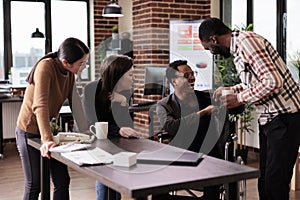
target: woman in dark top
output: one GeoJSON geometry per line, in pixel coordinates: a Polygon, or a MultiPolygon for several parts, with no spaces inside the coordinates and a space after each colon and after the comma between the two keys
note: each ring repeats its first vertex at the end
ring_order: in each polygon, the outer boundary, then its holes
{"type": "MultiPolygon", "coordinates": [[[[112,55],[104,60],[101,66],[101,78],[98,83],[96,91],[95,102],[95,108],[98,121],[104,121],[109,123],[108,137],[119,136],[128,138],[133,137],[148,137],[148,135],[139,132],[133,129],[133,122],[128,109],[130,99],[134,76],[133,75],[134,68],[133,67],[133,61],[130,57],[123,55],[112,55]]],[[[97,180],[96,185],[96,199],[101,200],[107,198],[107,188],[99,182],[97,180]]],[[[116,196],[119,200],[120,195],[116,196]]]]}

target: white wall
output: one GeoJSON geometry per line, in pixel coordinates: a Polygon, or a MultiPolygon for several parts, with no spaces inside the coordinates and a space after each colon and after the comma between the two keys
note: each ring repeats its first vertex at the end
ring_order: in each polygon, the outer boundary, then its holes
{"type": "MultiPolygon", "coordinates": [[[[132,1],[130,0],[119,0],[118,3],[122,8],[122,9],[124,16],[119,18],[118,24],[119,28],[119,33],[121,33],[127,31],[131,33],[133,28],[132,4],[132,1]]],[[[132,34],[131,34],[131,38],[132,36],[132,34]]]]}
{"type": "Polygon", "coordinates": [[[220,1],[218,0],[211,0],[211,17],[215,17],[220,18],[220,1]]]}

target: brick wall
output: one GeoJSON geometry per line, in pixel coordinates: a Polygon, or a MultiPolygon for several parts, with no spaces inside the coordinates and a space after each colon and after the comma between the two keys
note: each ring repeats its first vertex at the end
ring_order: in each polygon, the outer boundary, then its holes
{"type": "MultiPolygon", "coordinates": [[[[206,18],[210,16],[210,0],[132,0],[133,4],[133,34],[134,56],[135,56],[134,63],[136,67],[135,74],[134,99],[135,103],[152,100],[158,100],[162,98],[160,95],[143,95],[145,67],[149,66],[166,67],[169,62],[169,20],[197,20],[206,18]]],[[[94,1],[95,35],[95,43],[96,47],[100,44],[101,40],[108,37],[111,37],[111,27],[118,23],[117,18],[102,18],[101,13],[103,8],[109,1],[94,1]]],[[[149,117],[148,112],[137,112],[135,115],[135,124],[143,129],[148,129],[149,117]]],[[[96,68],[96,77],[98,72],[96,68]]]]}
{"type": "MultiPolygon", "coordinates": [[[[157,100],[161,99],[161,96],[147,95],[147,96],[143,94],[144,79],[145,67],[149,66],[166,67],[169,63],[169,20],[194,20],[206,18],[210,16],[210,0],[163,0],[165,1],[157,0],[133,0],[133,34],[135,63],[136,69],[136,74],[135,78],[137,82],[135,86],[134,101],[139,102],[150,100],[157,100]]],[[[148,112],[135,113],[135,124],[142,126],[147,127],[148,123],[148,112]]],[[[154,131],[158,131],[154,127],[154,131]]]]}
{"type": "Polygon", "coordinates": [[[95,46],[95,58],[96,62],[95,67],[95,76],[96,80],[99,76],[100,58],[99,60],[100,43],[104,40],[111,37],[112,35],[112,28],[113,26],[118,24],[118,18],[102,17],[102,12],[103,8],[110,2],[107,0],[95,0],[94,3],[94,34],[95,42],[94,40],[95,46]]]}

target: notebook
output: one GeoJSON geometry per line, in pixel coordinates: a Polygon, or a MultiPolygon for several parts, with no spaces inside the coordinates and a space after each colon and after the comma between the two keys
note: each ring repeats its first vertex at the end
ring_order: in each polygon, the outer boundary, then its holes
{"type": "Polygon", "coordinates": [[[170,151],[154,151],[150,152],[142,151],[144,152],[140,152],[137,156],[137,163],[150,164],[173,165],[190,166],[196,166],[202,161],[203,157],[203,153],[197,153],[189,151],[182,152],[170,151]]]}

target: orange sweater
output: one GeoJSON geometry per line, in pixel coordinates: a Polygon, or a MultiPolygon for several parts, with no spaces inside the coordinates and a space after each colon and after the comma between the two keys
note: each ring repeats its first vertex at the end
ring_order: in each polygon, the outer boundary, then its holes
{"type": "Polygon", "coordinates": [[[43,142],[49,141],[53,141],[53,136],[50,127],[50,121],[53,117],[57,118],[59,114],[60,109],[65,100],[69,98],[70,106],[72,101],[72,92],[75,81],[75,77],[74,74],[64,68],[62,64],[58,59],[47,58],[39,62],[34,73],[33,83],[27,86],[25,93],[23,102],[20,111],[17,122],[17,126],[21,129],[27,132],[34,134],[40,134],[43,142]]]}

